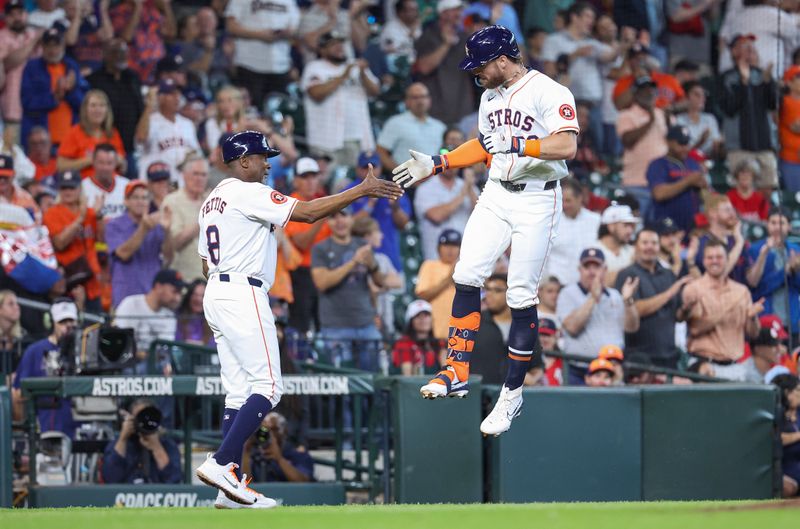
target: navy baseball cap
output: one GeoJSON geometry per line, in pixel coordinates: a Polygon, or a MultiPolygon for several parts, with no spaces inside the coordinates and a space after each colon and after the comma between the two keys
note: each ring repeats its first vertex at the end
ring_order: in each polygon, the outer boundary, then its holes
{"type": "Polygon", "coordinates": [[[580,264],[582,265],[588,262],[594,262],[602,266],[605,262],[604,253],[600,249],[594,248],[586,248],[580,255],[580,264]]]}
{"type": "Polygon", "coordinates": [[[325,33],[319,37],[318,43],[318,47],[322,48],[326,46],[333,41],[346,41],[347,39],[343,33],[334,30],[325,33]]]}
{"type": "Polygon", "coordinates": [[[79,187],[81,184],[81,178],[79,173],[72,171],[63,171],[65,172],[58,173],[55,178],[57,188],[59,189],[70,188],[74,189],[79,187]]]}
{"type": "Polygon", "coordinates": [[[174,286],[180,290],[184,289],[186,285],[180,273],[175,270],[169,269],[161,269],[156,275],[153,281],[153,287],[157,284],[169,284],[174,286]]]}
{"type": "Polygon", "coordinates": [[[159,60],[156,66],[156,73],[162,73],[183,71],[185,62],[181,55],[169,55],[159,60]]]}
{"type": "Polygon", "coordinates": [[[45,31],[41,38],[43,43],[61,43],[63,39],[63,32],[57,27],[51,27],[45,31]]]}
{"type": "Polygon", "coordinates": [[[170,169],[168,165],[162,162],[158,161],[150,164],[147,169],[147,180],[151,182],[156,182],[166,180],[171,177],[171,173],[170,169]]]}
{"type": "Polygon", "coordinates": [[[4,7],[4,13],[8,13],[14,9],[25,9],[25,6],[23,0],[9,0],[4,7]]]}
{"type": "Polygon", "coordinates": [[[173,93],[179,90],[178,86],[174,80],[170,78],[168,78],[160,81],[158,86],[158,90],[159,94],[166,94],[173,93]]]}
{"type": "Polygon", "coordinates": [[[222,145],[223,162],[227,164],[244,156],[259,154],[266,154],[268,158],[280,155],[280,151],[270,146],[265,136],[260,132],[251,130],[247,130],[236,133],[227,139],[222,145]]]}
{"type": "Polygon", "coordinates": [[[655,231],[660,235],[668,235],[676,233],[682,230],[675,222],[672,218],[668,217],[664,217],[657,222],[654,227],[655,231]]]}
{"type": "Polygon", "coordinates": [[[358,167],[365,168],[370,164],[376,167],[381,165],[380,156],[374,151],[364,151],[359,154],[357,163],[358,167]]]}
{"type": "Polygon", "coordinates": [[[640,54],[649,54],[650,52],[649,47],[645,46],[638,42],[635,42],[631,47],[628,52],[629,57],[640,54]]]}
{"type": "Polygon", "coordinates": [[[15,175],[14,168],[14,161],[13,157],[5,154],[0,154],[0,177],[12,177],[15,175]]]}
{"type": "Polygon", "coordinates": [[[539,333],[545,335],[555,335],[558,330],[556,323],[552,319],[546,318],[540,318],[539,321],[539,333]]]}
{"type": "Polygon", "coordinates": [[[634,84],[636,88],[650,87],[655,88],[657,85],[651,76],[647,75],[643,75],[635,79],[634,84]]]}
{"type": "Polygon", "coordinates": [[[690,141],[689,133],[687,127],[678,125],[674,125],[669,127],[666,139],[676,141],[681,145],[688,145],[690,141]]]}
{"type": "Polygon", "coordinates": [[[462,241],[462,236],[457,230],[451,229],[444,229],[440,234],[438,240],[438,245],[460,245],[462,241]]]}

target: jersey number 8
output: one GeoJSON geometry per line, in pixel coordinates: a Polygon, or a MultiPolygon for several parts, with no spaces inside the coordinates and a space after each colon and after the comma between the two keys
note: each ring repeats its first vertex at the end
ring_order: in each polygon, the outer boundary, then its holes
{"type": "Polygon", "coordinates": [[[214,265],[218,265],[220,258],[220,252],[219,230],[215,225],[211,225],[206,229],[207,245],[209,258],[214,265]]]}

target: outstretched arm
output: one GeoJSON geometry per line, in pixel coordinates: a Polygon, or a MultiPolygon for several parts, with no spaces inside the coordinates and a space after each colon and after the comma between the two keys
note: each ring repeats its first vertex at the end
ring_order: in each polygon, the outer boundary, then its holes
{"type": "Polygon", "coordinates": [[[394,181],[406,188],[432,175],[442,173],[445,169],[466,167],[483,162],[489,164],[492,158],[477,139],[473,139],[466,142],[447,154],[431,156],[410,149],[411,158],[393,169],[394,181]]]}

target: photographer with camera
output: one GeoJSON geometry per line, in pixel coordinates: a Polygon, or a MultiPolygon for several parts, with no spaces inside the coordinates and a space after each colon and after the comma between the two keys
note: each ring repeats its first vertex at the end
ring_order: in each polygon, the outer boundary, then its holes
{"type": "Polygon", "coordinates": [[[243,461],[243,473],[250,475],[255,482],[305,482],[314,481],[314,465],[310,454],[303,448],[295,448],[287,438],[287,421],[284,416],[276,412],[271,412],[264,419],[261,426],[248,441],[244,450],[246,455],[243,461]]]}
{"type": "MultiPolygon", "coordinates": [[[[22,419],[24,414],[23,402],[21,392],[21,381],[27,378],[40,377],[56,377],[64,375],[67,359],[62,357],[61,348],[64,338],[76,328],[78,317],[78,308],[70,298],[56,298],[50,309],[52,328],[49,336],[28,346],[24,352],[14,378],[12,392],[15,419],[22,419]]],[[[40,432],[59,431],[73,438],[76,426],[72,415],[71,398],[43,397],[38,402],[38,419],[40,432]]]]}
{"type": "Polygon", "coordinates": [[[162,414],[151,399],[141,398],[134,401],[129,407],[129,411],[121,410],[122,424],[119,436],[106,446],[102,474],[105,483],[180,483],[182,478],[179,452],[176,443],[169,438],[161,435],[160,429],[162,414]]]}

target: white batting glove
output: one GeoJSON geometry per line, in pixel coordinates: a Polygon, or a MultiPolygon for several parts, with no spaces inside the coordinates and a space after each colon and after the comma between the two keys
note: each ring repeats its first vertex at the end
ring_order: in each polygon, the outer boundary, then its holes
{"type": "Polygon", "coordinates": [[[411,158],[393,169],[393,181],[405,188],[408,188],[417,183],[432,175],[434,171],[434,159],[430,156],[413,150],[409,150],[411,158]]]}
{"type": "Polygon", "coordinates": [[[483,137],[483,146],[488,153],[493,155],[514,153],[512,154],[524,155],[526,139],[518,136],[508,136],[500,131],[495,131],[483,137]]]}

